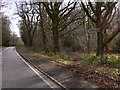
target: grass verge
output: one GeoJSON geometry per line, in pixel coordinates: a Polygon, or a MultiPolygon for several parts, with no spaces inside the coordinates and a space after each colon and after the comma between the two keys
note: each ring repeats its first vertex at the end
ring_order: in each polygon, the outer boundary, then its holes
{"type": "Polygon", "coordinates": [[[118,54],[108,54],[104,55],[103,59],[102,60],[103,60],[101,64],[101,59],[100,57],[96,57],[94,53],[93,54],[85,55],[84,56],[84,60],[82,62],[78,63],[77,64],[78,67],[83,66],[90,68],[92,68],[90,67],[94,68],[95,72],[98,73],[103,74],[107,76],[111,79],[118,81],[119,80],[120,70],[120,55],[118,54]]]}
{"type": "Polygon", "coordinates": [[[72,62],[71,58],[64,53],[63,53],[56,55],[54,53],[50,52],[47,53],[42,50],[43,49],[38,48],[24,47],[28,50],[34,52],[35,55],[41,56],[45,58],[51,59],[52,61],[51,62],[61,63],[67,65],[72,63],[72,62]]]}

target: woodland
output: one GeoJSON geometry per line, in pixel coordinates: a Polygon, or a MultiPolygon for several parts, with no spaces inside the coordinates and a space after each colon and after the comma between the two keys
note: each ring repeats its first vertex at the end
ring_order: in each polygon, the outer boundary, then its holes
{"type": "MultiPolygon", "coordinates": [[[[31,2],[33,1],[28,2],[24,2],[16,3],[17,13],[14,13],[20,16],[22,18],[19,22],[19,28],[21,36],[22,43],[17,43],[18,39],[18,37],[14,34],[10,34],[10,27],[9,29],[10,22],[8,18],[6,17],[2,17],[2,45],[5,46],[9,46],[13,45],[20,46],[20,44],[23,48],[28,50],[39,56],[40,55],[45,58],[49,59],[53,59],[55,63],[56,62],[59,63],[65,66],[69,65],[69,69],[73,72],[76,77],[78,77],[82,74],[79,71],[83,69],[84,72],[82,72],[84,78],[88,80],[91,80],[88,74],[90,74],[94,69],[94,73],[99,73],[102,78],[101,81],[100,81],[100,78],[92,81],[104,83],[102,82],[103,78],[105,81],[105,75],[109,78],[106,78],[114,81],[106,81],[102,87],[118,87],[119,78],[120,72],[119,70],[120,66],[120,15],[120,8],[118,2],[85,2],[71,1],[71,0],[67,2],[31,2]],[[77,73],[79,72],[80,74],[77,73]]],[[[97,77],[96,74],[91,74],[94,76],[92,77],[97,77]]]]}

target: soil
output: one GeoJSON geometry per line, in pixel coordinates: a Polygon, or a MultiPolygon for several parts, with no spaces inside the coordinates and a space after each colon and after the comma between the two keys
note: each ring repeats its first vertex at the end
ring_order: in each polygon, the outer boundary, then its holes
{"type": "Polygon", "coordinates": [[[106,88],[120,88],[120,84],[119,86],[120,81],[118,80],[114,80],[109,78],[107,75],[98,73],[99,72],[95,72],[95,69],[91,67],[85,67],[79,66],[81,67],[77,67],[74,65],[66,65],[68,66],[64,66],[71,71],[73,76],[76,78],[81,79],[83,79],[84,77],[84,79],[95,83],[101,87],[106,88]]]}
{"type": "MultiPolygon", "coordinates": [[[[84,59],[80,56],[81,55],[75,52],[72,53],[71,51],[70,53],[66,53],[72,58],[72,62],[74,62],[70,65],[66,65],[61,63],[59,63],[55,62],[57,63],[53,62],[56,64],[59,66],[60,66],[70,71],[71,73],[74,77],[74,78],[79,79],[84,79],[88,81],[96,83],[97,85],[103,88],[120,88],[120,84],[119,86],[120,80],[114,80],[108,77],[107,75],[96,72],[95,68],[92,67],[76,66],[76,63],[81,61],[84,59]]],[[[36,54],[37,55],[34,55],[36,57],[42,58],[43,59],[47,61],[49,61],[52,59],[45,58],[41,56],[36,54]]],[[[31,51],[25,50],[23,51],[27,53],[31,51]]],[[[33,53],[32,55],[33,56],[33,53]]]]}
{"type": "Polygon", "coordinates": [[[96,71],[95,67],[90,66],[86,67],[81,66],[77,67],[76,64],[77,63],[83,60],[83,59],[78,52],[70,52],[66,54],[68,54],[68,57],[69,55],[72,59],[72,63],[73,61],[72,65],[65,65],[64,67],[68,69],[72,72],[72,74],[74,77],[79,79],[83,79],[97,83],[97,85],[101,86],[99,87],[108,88],[120,88],[120,79],[118,80],[114,80],[108,77],[107,75],[97,72],[96,71]]]}
{"type": "Polygon", "coordinates": [[[80,56],[79,52],[67,52],[67,54],[72,60],[72,64],[75,65],[79,62],[83,60],[84,59],[80,56]]]}

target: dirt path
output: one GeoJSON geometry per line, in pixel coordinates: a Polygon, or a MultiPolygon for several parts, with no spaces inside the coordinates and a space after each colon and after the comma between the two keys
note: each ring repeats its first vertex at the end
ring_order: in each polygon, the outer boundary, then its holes
{"type": "Polygon", "coordinates": [[[74,65],[83,60],[83,59],[80,55],[80,53],[76,52],[67,52],[67,54],[70,58],[71,56],[72,62],[73,66],[74,65]]]}

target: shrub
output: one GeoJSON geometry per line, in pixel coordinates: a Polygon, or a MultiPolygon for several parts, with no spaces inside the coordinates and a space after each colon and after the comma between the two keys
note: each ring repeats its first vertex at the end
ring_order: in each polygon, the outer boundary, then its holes
{"type": "Polygon", "coordinates": [[[118,66],[120,62],[120,56],[116,55],[107,55],[107,63],[108,65],[118,67],[118,66]]]}
{"type": "Polygon", "coordinates": [[[104,55],[101,61],[101,57],[97,57],[93,54],[88,54],[90,55],[86,55],[84,58],[84,60],[79,64],[84,65],[89,65],[93,64],[96,65],[109,66],[116,67],[120,66],[120,56],[116,54],[117,55],[110,54],[104,55]]]}

